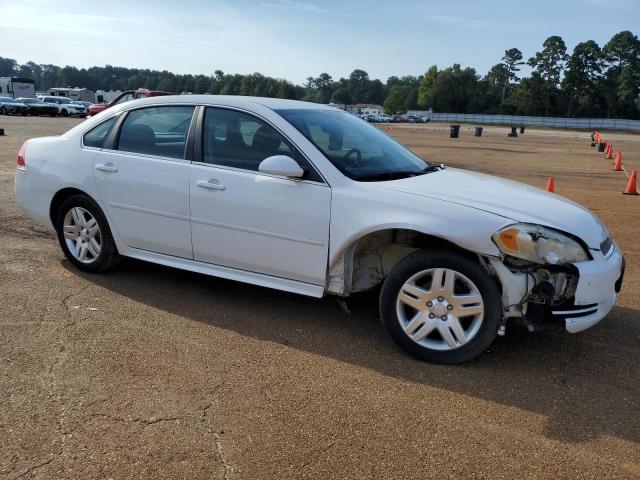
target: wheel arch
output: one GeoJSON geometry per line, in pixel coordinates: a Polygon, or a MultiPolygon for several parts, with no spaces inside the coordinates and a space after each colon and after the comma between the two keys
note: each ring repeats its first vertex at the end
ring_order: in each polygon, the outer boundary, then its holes
{"type": "Polygon", "coordinates": [[[334,258],[328,274],[328,292],[337,294],[344,295],[369,289],[381,283],[389,272],[400,260],[416,250],[427,249],[436,249],[453,251],[476,263],[486,266],[482,259],[482,254],[468,249],[446,238],[408,226],[389,225],[380,227],[362,232],[346,244],[334,258]]]}
{"type": "Polygon", "coordinates": [[[77,195],[84,195],[90,198],[94,201],[95,200],[91,195],[84,191],[80,189],[73,187],[66,187],[57,191],[52,198],[50,205],[49,212],[49,217],[53,226],[55,226],[57,213],[60,207],[66,199],[72,196],[77,195]]]}

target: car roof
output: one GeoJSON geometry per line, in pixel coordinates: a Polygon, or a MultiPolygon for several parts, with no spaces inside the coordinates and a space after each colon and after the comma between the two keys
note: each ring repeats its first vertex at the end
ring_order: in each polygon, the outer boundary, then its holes
{"type": "Polygon", "coordinates": [[[336,109],[327,105],[301,101],[275,98],[258,97],[225,95],[199,95],[189,94],[187,95],[173,95],[149,97],[124,103],[121,105],[140,105],[144,103],[163,104],[185,103],[202,104],[213,104],[240,107],[244,106],[261,105],[273,110],[300,109],[307,109],[335,111],[336,109]]]}

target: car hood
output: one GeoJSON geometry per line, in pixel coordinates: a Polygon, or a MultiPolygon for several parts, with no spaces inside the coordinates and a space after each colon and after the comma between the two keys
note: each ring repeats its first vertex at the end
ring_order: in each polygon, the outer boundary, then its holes
{"type": "Polygon", "coordinates": [[[489,175],[453,168],[447,168],[440,171],[393,181],[375,182],[378,187],[436,199],[492,213],[518,222],[539,224],[569,233],[581,239],[592,249],[600,249],[600,243],[609,236],[607,229],[593,213],[576,203],[560,196],[535,187],[489,175]]]}

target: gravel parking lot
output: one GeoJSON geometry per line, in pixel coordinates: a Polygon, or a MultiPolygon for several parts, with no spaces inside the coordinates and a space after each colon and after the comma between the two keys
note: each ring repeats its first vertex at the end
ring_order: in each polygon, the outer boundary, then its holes
{"type": "MultiPolygon", "coordinates": [[[[448,139],[448,125],[395,125],[390,133],[429,160],[499,175],[544,188],[548,175],[555,175],[556,192],[589,207],[603,219],[627,256],[627,274],[617,306],[601,324],[579,335],[550,330],[532,335],[513,327],[476,361],[453,368],[421,363],[396,350],[378,321],[376,292],[360,294],[343,302],[334,297],[318,300],[128,260],[116,270],[103,276],[79,273],[66,261],[52,233],[23,216],[14,202],[13,180],[17,151],[24,140],[36,136],[61,134],[81,119],[0,117],[6,135],[0,142],[0,478],[82,479],[319,478],[555,478],[640,478],[640,197],[622,195],[628,173],[611,171],[611,163],[589,146],[588,133],[528,129],[524,135],[507,139],[507,127],[488,127],[481,138],[474,138],[470,126],[463,126],[460,139],[448,139]]],[[[607,134],[624,152],[625,169],[640,168],[640,135],[607,134]]]]}

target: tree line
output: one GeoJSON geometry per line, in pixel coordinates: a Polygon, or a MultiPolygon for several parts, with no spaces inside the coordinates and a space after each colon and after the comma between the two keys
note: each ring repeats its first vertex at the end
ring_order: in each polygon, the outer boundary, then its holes
{"type": "Polygon", "coordinates": [[[518,48],[508,48],[500,61],[481,77],[474,68],[456,65],[442,69],[432,65],[422,76],[390,76],[385,83],[378,79],[371,79],[365,70],[355,69],[348,78],[333,79],[327,72],[310,78],[302,85],[256,73],[246,75],[228,74],[216,69],[212,75],[175,74],[167,71],[106,66],[83,69],[30,62],[19,64],[13,59],[0,57],[0,76],[20,76],[34,79],[38,90],[62,86],[79,86],[94,90],[127,90],[142,87],[164,91],[259,96],[304,100],[313,102],[347,104],[370,103],[383,105],[386,113],[393,114],[410,110],[431,108],[434,112],[507,114],[545,116],[627,118],[640,118],[640,39],[629,31],[623,31],[614,35],[602,48],[593,39],[577,44],[570,54],[561,36],[551,36],[544,41],[540,50],[527,59],[518,48]],[[526,63],[531,69],[529,76],[521,77],[521,69],[526,63]]]}

